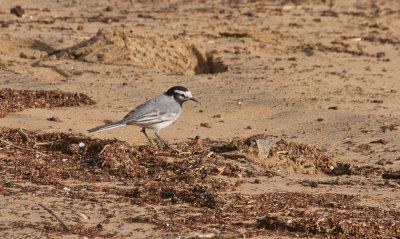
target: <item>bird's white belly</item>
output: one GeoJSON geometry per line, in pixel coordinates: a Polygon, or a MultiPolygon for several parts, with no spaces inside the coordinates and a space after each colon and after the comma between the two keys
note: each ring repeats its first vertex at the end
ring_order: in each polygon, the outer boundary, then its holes
{"type": "Polygon", "coordinates": [[[166,122],[161,122],[159,123],[146,126],[144,127],[151,129],[159,130],[168,126],[172,124],[175,121],[164,121],[166,122]]]}
{"type": "Polygon", "coordinates": [[[153,119],[150,118],[146,120],[133,122],[129,123],[131,124],[142,127],[146,128],[151,129],[159,130],[164,128],[170,125],[179,117],[181,112],[177,112],[179,113],[171,113],[161,116],[154,117],[153,119]]]}

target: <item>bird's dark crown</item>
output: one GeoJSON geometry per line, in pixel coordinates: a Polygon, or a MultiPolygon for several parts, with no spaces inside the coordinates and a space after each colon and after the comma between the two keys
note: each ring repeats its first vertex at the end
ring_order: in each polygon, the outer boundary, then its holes
{"type": "Polygon", "coordinates": [[[173,87],[172,87],[165,92],[166,95],[172,96],[174,95],[176,90],[183,91],[183,92],[187,92],[188,90],[188,89],[182,86],[175,86],[173,87]]]}

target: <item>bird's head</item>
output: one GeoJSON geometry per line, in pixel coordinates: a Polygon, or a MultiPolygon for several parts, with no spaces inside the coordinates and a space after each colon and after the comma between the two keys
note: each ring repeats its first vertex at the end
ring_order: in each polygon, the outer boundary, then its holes
{"type": "Polygon", "coordinates": [[[190,91],[186,88],[182,86],[175,86],[171,88],[166,92],[165,93],[166,95],[174,97],[174,98],[177,102],[181,104],[186,101],[191,100],[197,102],[198,102],[192,95],[190,91]]]}

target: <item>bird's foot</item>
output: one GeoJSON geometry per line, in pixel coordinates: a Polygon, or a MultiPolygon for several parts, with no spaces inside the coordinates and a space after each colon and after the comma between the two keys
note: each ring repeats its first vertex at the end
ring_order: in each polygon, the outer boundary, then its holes
{"type": "Polygon", "coordinates": [[[160,139],[161,145],[162,146],[165,148],[168,148],[169,144],[167,141],[160,139]]]}
{"type": "Polygon", "coordinates": [[[156,134],[156,136],[162,144],[163,144],[164,148],[168,148],[168,144],[169,146],[168,142],[163,139],[159,136],[158,131],[157,130],[155,136],[156,134]]]}
{"type": "Polygon", "coordinates": [[[157,143],[158,141],[157,145],[161,147],[168,148],[169,144],[169,143],[161,138],[158,138],[157,143]]]}

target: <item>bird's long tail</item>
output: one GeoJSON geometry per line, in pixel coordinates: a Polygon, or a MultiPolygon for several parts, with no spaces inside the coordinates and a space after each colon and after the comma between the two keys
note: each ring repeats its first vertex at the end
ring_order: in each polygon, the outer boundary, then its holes
{"type": "Polygon", "coordinates": [[[125,126],[126,126],[126,123],[122,121],[117,121],[119,122],[112,123],[105,125],[96,127],[88,130],[88,132],[98,132],[107,130],[120,127],[125,126]]]}

